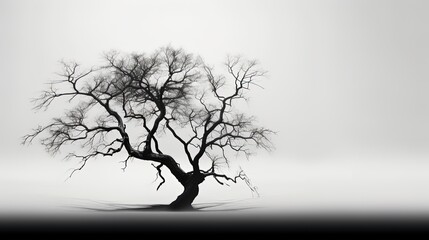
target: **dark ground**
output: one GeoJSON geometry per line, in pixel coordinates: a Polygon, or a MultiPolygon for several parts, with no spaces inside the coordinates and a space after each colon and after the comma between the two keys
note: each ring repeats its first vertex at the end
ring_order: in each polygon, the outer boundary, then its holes
{"type": "Polygon", "coordinates": [[[253,234],[282,233],[393,233],[406,233],[429,232],[429,216],[421,216],[403,214],[397,215],[393,214],[363,215],[342,215],[338,214],[310,215],[291,214],[259,211],[252,209],[223,209],[219,207],[222,203],[196,205],[196,211],[174,212],[168,211],[165,205],[127,205],[115,204],[108,209],[87,208],[78,212],[64,213],[59,213],[7,215],[0,216],[0,233],[7,233],[122,233],[183,233],[196,232],[236,234],[248,233],[253,234]],[[214,206],[218,206],[217,210],[210,210],[214,206]]]}

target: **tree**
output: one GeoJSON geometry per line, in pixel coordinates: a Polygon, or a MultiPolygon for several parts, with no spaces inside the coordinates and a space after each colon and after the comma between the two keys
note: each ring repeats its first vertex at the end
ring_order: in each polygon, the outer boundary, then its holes
{"type": "Polygon", "coordinates": [[[81,165],[71,173],[82,169],[89,159],[99,156],[112,156],[121,152],[126,152],[125,169],[130,158],[153,162],[158,175],[162,180],[157,189],[166,181],[161,172],[165,166],[185,189],[169,206],[173,209],[190,208],[199,191],[199,186],[207,177],[212,177],[221,185],[229,181],[236,183],[239,178],[249,183],[247,176],[241,170],[236,176],[230,177],[218,170],[221,163],[229,164],[228,156],[232,153],[250,155],[255,146],[269,150],[272,146],[269,137],[273,132],[266,128],[254,126],[255,118],[239,112],[234,105],[242,100],[246,100],[248,92],[252,86],[259,86],[255,81],[265,74],[259,69],[256,61],[245,61],[238,57],[228,58],[226,64],[227,76],[215,74],[213,68],[205,64],[200,58],[179,49],[164,47],[151,54],[122,54],[112,52],[105,55],[105,64],[99,67],[83,71],[77,63],[63,63],[62,80],[51,82],[50,88],[44,91],[35,101],[35,109],[48,109],[54,101],[65,98],[64,103],[72,106],[63,116],[54,118],[48,125],[40,126],[24,137],[23,143],[31,143],[37,136],[48,152],[55,154],[66,145],[80,143],[85,154],[71,153],[66,156],[81,159],[81,165]],[[161,150],[162,142],[160,137],[168,134],[177,141],[193,170],[185,172],[176,159],[161,150]],[[202,162],[208,160],[211,164],[204,169],[202,162]],[[138,124],[139,128],[126,126],[133,124],[138,124]]]}

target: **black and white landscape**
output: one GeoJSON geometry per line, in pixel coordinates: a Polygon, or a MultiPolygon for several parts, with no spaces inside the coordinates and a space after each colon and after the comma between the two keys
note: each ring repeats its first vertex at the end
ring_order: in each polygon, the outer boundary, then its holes
{"type": "Polygon", "coordinates": [[[0,158],[0,216],[3,226],[19,229],[20,222],[27,226],[35,219],[74,221],[89,219],[111,221],[127,219],[134,228],[149,219],[160,222],[165,221],[193,230],[197,228],[180,220],[187,219],[209,227],[211,220],[219,224],[225,219],[250,230],[263,225],[272,222],[273,228],[304,226],[305,219],[317,224],[329,218],[335,231],[337,219],[359,219],[359,224],[371,219],[425,219],[429,211],[429,74],[429,53],[428,2],[391,0],[360,1],[325,0],[321,1],[255,0],[158,0],[99,0],[1,0],[0,5],[0,67],[2,90],[0,96],[1,117],[0,158]],[[73,140],[95,125],[117,133],[89,146],[73,140]],[[189,179],[198,182],[178,208],[186,212],[177,212],[167,206],[187,189],[189,179]],[[162,111],[155,102],[164,85],[166,115],[161,117],[155,135],[148,137],[162,111]],[[91,89],[100,102],[72,96],[56,101],[58,94],[89,93],[91,89]],[[90,110],[95,105],[106,102],[112,96],[112,109],[121,113],[121,124],[112,113],[107,118],[103,104],[90,110]],[[221,140],[201,151],[201,162],[196,157],[203,145],[222,135],[221,140]],[[188,156],[181,140],[195,136],[188,156]],[[140,70],[135,77],[151,81],[144,87],[127,74],[140,70]],[[175,164],[159,160],[164,153],[173,156],[175,164]],[[224,103],[228,114],[216,128],[224,103]],[[60,134],[62,138],[40,144],[40,140],[60,134]],[[45,129],[44,136],[36,134],[51,123],[62,123],[45,129]],[[197,172],[205,177],[203,182],[190,176],[197,172]],[[172,69],[180,70],[167,84],[172,69]],[[49,84],[62,82],[72,88],[49,84]],[[132,141],[128,147],[125,138],[129,134],[132,141]],[[78,105],[82,111],[69,114],[78,105]],[[147,130],[142,123],[142,117],[147,118],[147,130]],[[96,153],[104,145],[105,154],[96,153]],[[202,111],[195,115],[192,106],[202,111]],[[65,158],[74,152],[79,157],[65,158]],[[149,145],[151,157],[144,152],[149,145]],[[228,96],[235,101],[230,106],[228,96]],[[228,148],[226,157],[222,148],[228,148]]]}

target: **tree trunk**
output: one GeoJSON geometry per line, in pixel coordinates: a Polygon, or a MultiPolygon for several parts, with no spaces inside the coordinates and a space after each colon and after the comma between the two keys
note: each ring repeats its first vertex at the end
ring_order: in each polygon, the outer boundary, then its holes
{"type": "Polygon", "coordinates": [[[199,192],[199,184],[203,182],[205,177],[199,174],[197,175],[192,174],[189,178],[183,185],[184,189],[183,193],[179,195],[175,201],[174,201],[169,205],[171,209],[176,210],[188,210],[193,209],[192,204],[199,192]]]}

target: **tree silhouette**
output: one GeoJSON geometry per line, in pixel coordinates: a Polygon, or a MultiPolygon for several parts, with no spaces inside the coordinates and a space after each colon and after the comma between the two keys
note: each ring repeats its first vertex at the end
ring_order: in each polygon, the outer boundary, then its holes
{"type": "Polygon", "coordinates": [[[158,175],[162,180],[157,189],[166,181],[161,172],[165,166],[183,186],[185,190],[169,205],[173,209],[181,209],[190,208],[199,191],[199,185],[208,177],[213,177],[220,185],[230,181],[235,183],[239,179],[244,180],[254,190],[243,171],[232,177],[219,171],[221,163],[229,164],[228,156],[232,153],[250,155],[255,146],[269,150],[272,146],[269,138],[273,131],[254,125],[254,117],[239,112],[235,106],[238,101],[247,99],[247,94],[252,86],[259,86],[255,81],[265,74],[259,69],[256,61],[245,61],[238,57],[228,58],[226,64],[227,76],[215,74],[213,68],[205,64],[200,58],[179,49],[164,47],[151,54],[122,54],[112,52],[105,55],[105,65],[84,71],[77,63],[63,63],[62,79],[51,83],[49,89],[42,92],[41,96],[34,100],[36,109],[47,109],[55,99],[66,98],[63,103],[73,106],[60,117],[54,118],[48,125],[40,126],[24,137],[23,143],[30,143],[40,135],[40,141],[47,151],[55,154],[64,146],[68,144],[80,143],[85,154],[71,153],[67,156],[81,159],[82,164],[70,174],[82,169],[89,159],[99,156],[111,156],[124,151],[128,156],[124,162],[126,167],[127,161],[131,158],[153,162],[158,175]],[[176,159],[161,150],[162,142],[159,138],[168,134],[176,140],[181,146],[192,169],[189,173],[183,170],[176,159]],[[210,167],[202,168],[202,159],[210,160],[210,167]]]}

